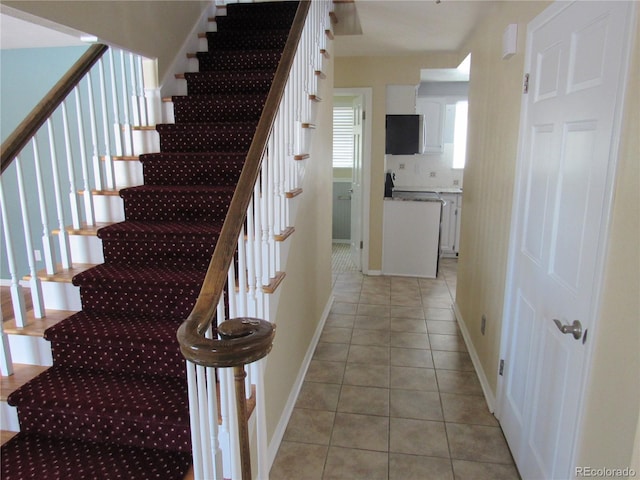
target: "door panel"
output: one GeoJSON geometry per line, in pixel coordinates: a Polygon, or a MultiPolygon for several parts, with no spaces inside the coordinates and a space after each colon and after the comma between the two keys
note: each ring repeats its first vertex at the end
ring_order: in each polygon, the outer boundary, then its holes
{"type": "Polygon", "coordinates": [[[630,35],[628,18],[632,18],[633,2],[579,2],[554,4],[530,24],[527,35],[527,70],[530,74],[530,93],[524,97],[517,180],[514,202],[513,245],[509,261],[509,289],[505,311],[505,376],[501,385],[499,418],[523,479],[572,478],[578,424],[590,345],[560,330],[579,319],[584,332],[592,327],[597,309],[605,235],[615,161],[615,151],[622,100],[619,93],[625,78],[630,35]]]}

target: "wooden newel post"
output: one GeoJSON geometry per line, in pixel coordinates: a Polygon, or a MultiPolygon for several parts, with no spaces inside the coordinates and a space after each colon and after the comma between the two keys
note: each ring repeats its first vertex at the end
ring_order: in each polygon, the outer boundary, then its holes
{"type": "Polygon", "coordinates": [[[247,418],[245,383],[246,374],[244,366],[266,356],[272,347],[275,330],[274,325],[264,320],[252,318],[234,318],[218,324],[218,333],[226,347],[219,352],[221,356],[220,363],[216,366],[233,367],[234,371],[237,418],[238,425],[242,480],[251,480],[251,470],[250,447],[247,418]]]}

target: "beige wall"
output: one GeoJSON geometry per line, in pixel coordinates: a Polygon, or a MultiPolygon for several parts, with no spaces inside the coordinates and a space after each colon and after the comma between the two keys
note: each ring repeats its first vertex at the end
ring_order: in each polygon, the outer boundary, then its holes
{"type": "Polygon", "coordinates": [[[152,59],[157,58],[159,78],[163,78],[180,48],[203,11],[211,2],[197,0],[115,1],[79,1],[63,0],[27,1],[3,0],[3,4],[39,17],[97,36],[102,42],[134,52],[152,59]]]}
{"type": "MultiPolygon", "coordinates": [[[[518,137],[524,53],[524,35],[526,24],[545,8],[546,2],[503,2],[478,29],[467,44],[473,56],[469,99],[470,113],[468,146],[469,158],[465,170],[460,259],[458,268],[457,303],[493,393],[496,393],[508,245],[518,137]],[[507,61],[501,60],[501,37],[506,24],[519,23],[519,53],[507,61]],[[487,335],[480,335],[481,314],[487,314],[487,335]]],[[[630,465],[640,410],[640,306],[638,298],[640,291],[640,241],[639,208],[640,176],[639,165],[640,97],[636,87],[628,91],[621,155],[617,176],[609,250],[606,266],[603,301],[597,333],[591,337],[594,350],[593,365],[584,405],[584,422],[577,465],[597,467],[625,467],[630,465]]],[[[633,72],[630,85],[638,85],[638,60],[640,49],[636,38],[633,72]]]]}
{"type": "Polygon", "coordinates": [[[372,122],[371,175],[369,234],[369,269],[381,271],[382,262],[382,213],[384,190],[385,126],[386,102],[386,85],[417,85],[420,81],[420,68],[455,68],[465,56],[464,54],[450,53],[434,53],[430,54],[396,57],[336,57],[335,62],[335,88],[353,88],[372,87],[372,112],[367,112],[367,117],[372,122]]]}
{"type": "Polygon", "coordinates": [[[293,200],[299,205],[295,226],[295,231],[288,241],[292,242],[286,269],[286,276],[280,288],[279,308],[276,317],[276,334],[273,349],[268,357],[265,376],[266,390],[266,409],[268,442],[270,443],[283,413],[313,336],[331,297],[332,175],[332,110],[333,66],[332,61],[325,61],[323,68],[327,78],[321,81],[319,96],[325,100],[320,105],[309,158],[306,162],[306,170],[302,194],[293,200]]]}

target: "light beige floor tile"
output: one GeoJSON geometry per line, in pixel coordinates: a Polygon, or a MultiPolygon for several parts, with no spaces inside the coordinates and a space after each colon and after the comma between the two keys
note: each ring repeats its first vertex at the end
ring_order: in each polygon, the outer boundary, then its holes
{"type": "Polygon", "coordinates": [[[352,363],[347,363],[345,371],[343,385],[355,385],[377,387],[388,388],[390,384],[390,367],[387,365],[372,365],[352,363]]]}
{"type": "Polygon", "coordinates": [[[331,441],[331,446],[336,447],[342,447],[387,452],[389,448],[389,418],[380,416],[364,415],[338,412],[336,415],[331,441]]]}
{"type": "Polygon", "coordinates": [[[283,441],[280,446],[272,467],[270,473],[270,478],[281,480],[321,480],[326,457],[328,452],[328,447],[323,445],[318,445],[290,442],[283,441]]]}
{"type": "Polygon", "coordinates": [[[508,464],[512,464],[512,459],[501,429],[497,427],[451,423],[446,423],[446,428],[449,445],[451,453],[451,457],[455,459],[494,463],[508,464]]]}
{"type": "Polygon", "coordinates": [[[325,445],[329,445],[332,430],[335,416],[335,412],[307,409],[294,408],[285,432],[284,439],[286,441],[306,443],[311,443],[325,445]]]}
{"type": "Polygon", "coordinates": [[[376,330],[354,329],[351,338],[351,345],[356,345],[388,346],[390,345],[390,331],[376,330]]]}
{"type": "Polygon", "coordinates": [[[370,415],[389,416],[389,407],[390,403],[389,396],[389,389],[383,388],[370,387],[347,385],[343,385],[341,391],[337,408],[337,412],[343,412],[370,415]]]}
{"type": "Polygon", "coordinates": [[[332,361],[341,362],[346,361],[349,349],[349,344],[319,342],[316,347],[313,358],[315,360],[332,361]]]}
{"type": "Polygon", "coordinates": [[[428,322],[429,320],[448,321],[455,321],[455,315],[452,309],[447,307],[445,308],[439,308],[425,307],[425,316],[428,322]]]}
{"type": "Polygon", "coordinates": [[[463,395],[447,393],[441,393],[442,405],[445,421],[457,423],[498,426],[497,420],[490,412],[483,396],[475,395],[463,395]]]}
{"type": "Polygon", "coordinates": [[[430,294],[428,295],[423,295],[422,299],[423,305],[425,309],[450,309],[453,303],[450,295],[438,295],[434,296],[430,294]]]}
{"type": "Polygon", "coordinates": [[[340,390],[340,385],[309,382],[305,381],[302,386],[296,404],[296,408],[303,408],[330,411],[335,411],[338,402],[340,390]]]}
{"type": "Polygon", "coordinates": [[[348,328],[338,327],[325,326],[322,332],[320,337],[319,342],[334,343],[344,343],[349,344],[351,340],[352,329],[348,328]]]}
{"type": "Polygon", "coordinates": [[[352,303],[340,302],[334,301],[329,313],[342,314],[351,315],[355,315],[357,310],[357,303],[352,303]]]}
{"type": "Polygon", "coordinates": [[[392,317],[404,319],[410,319],[425,320],[425,315],[424,310],[421,305],[417,306],[400,306],[396,305],[392,306],[390,311],[392,317]]]}
{"type": "Polygon", "coordinates": [[[333,292],[334,300],[347,303],[358,303],[360,298],[360,292],[349,292],[338,289],[333,292]]]}
{"type": "Polygon", "coordinates": [[[360,302],[365,303],[369,305],[382,305],[386,306],[390,305],[390,295],[382,293],[361,293],[360,298],[360,302]]]}
{"type": "Polygon", "coordinates": [[[323,480],[355,480],[359,479],[374,480],[388,480],[388,454],[385,452],[380,452],[343,448],[331,447],[329,450],[324,471],[323,480]]]}
{"type": "Polygon", "coordinates": [[[392,332],[404,332],[419,333],[426,334],[427,332],[426,324],[425,320],[418,319],[404,318],[391,318],[390,324],[390,328],[392,332]]]}
{"type": "Polygon", "coordinates": [[[475,371],[436,370],[436,374],[438,383],[439,391],[451,393],[482,395],[483,393],[482,388],[475,371]]]}
{"type": "Polygon", "coordinates": [[[337,362],[317,360],[311,360],[309,367],[306,374],[305,379],[307,381],[319,383],[324,383],[341,384],[343,381],[346,362],[337,362]]]}
{"type": "Polygon", "coordinates": [[[389,317],[382,317],[367,315],[357,315],[354,324],[354,328],[360,329],[373,330],[380,330],[388,332],[390,325],[390,321],[391,321],[389,317]]]}
{"type": "Polygon", "coordinates": [[[427,334],[422,333],[410,332],[408,333],[400,331],[392,331],[390,334],[390,345],[394,347],[407,348],[430,349],[429,339],[427,334]]]}
{"type": "Polygon", "coordinates": [[[389,453],[389,480],[453,480],[454,478],[452,470],[451,461],[446,458],[430,457],[424,456],[389,453]]]}
{"type": "Polygon", "coordinates": [[[432,456],[449,458],[449,452],[445,427],[443,422],[398,418],[390,417],[390,441],[389,452],[406,454],[432,456]]]}
{"type": "Polygon", "coordinates": [[[430,350],[410,349],[391,347],[391,366],[398,366],[414,367],[425,368],[433,368],[434,364],[432,359],[430,350]]]}
{"type": "Polygon", "coordinates": [[[438,392],[438,388],[435,370],[427,368],[403,367],[392,366],[390,370],[390,387],[395,389],[414,390],[438,392]]]}
{"type": "Polygon", "coordinates": [[[460,334],[459,328],[456,322],[454,321],[427,320],[427,329],[429,334],[435,334],[456,335],[460,334]]]}
{"type": "Polygon", "coordinates": [[[456,480],[520,480],[519,475],[514,465],[475,462],[460,460],[452,460],[453,468],[456,480]]]}
{"type": "Polygon", "coordinates": [[[426,420],[442,421],[444,419],[440,400],[440,396],[438,392],[433,392],[410,390],[391,389],[390,398],[390,417],[408,418],[426,420]]]}
{"type": "Polygon", "coordinates": [[[357,310],[357,315],[366,315],[374,317],[390,317],[390,306],[373,305],[369,305],[364,303],[359,303],[357,310]]]}
{"type": "Polygon", "coordinates": [[[433,351],[432,351],[434,364],[436,369],[454,370],[463,371],[475,371],[470,357],[468,353],[464,352],[433,351]]]}
{"type": "Polygon", "coordinates": [[[371,346],[351,345],[348,352],[347,363],[356,363],[374,365],[389,365],[389,347],[371,346]]]}
{"type": "Polygon", "coordinates": [[[467,352],[467,349],[464,341],[461,335],[432,334],[429,334],[429,337],[432,351],[433,350],[450,351],[467,352]]]}
{"type": "Polygon", "coordinates": [[[330,327],[339,328],[353,328],[355,321],[355,315],[348,315],[344,314],[330,313],[327,318],[324,328],[330,327]]]}

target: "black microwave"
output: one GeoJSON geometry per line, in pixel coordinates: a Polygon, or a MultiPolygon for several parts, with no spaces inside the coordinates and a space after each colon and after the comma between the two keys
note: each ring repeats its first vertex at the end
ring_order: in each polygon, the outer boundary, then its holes
{"type": "Polygon", "coordinates": [[[386,120],[385,153],[392,155],[409,155],[422,153],[421,144],[421,115],[415,114],[397,114],[393,115],[386,115],[386,120]]]}

